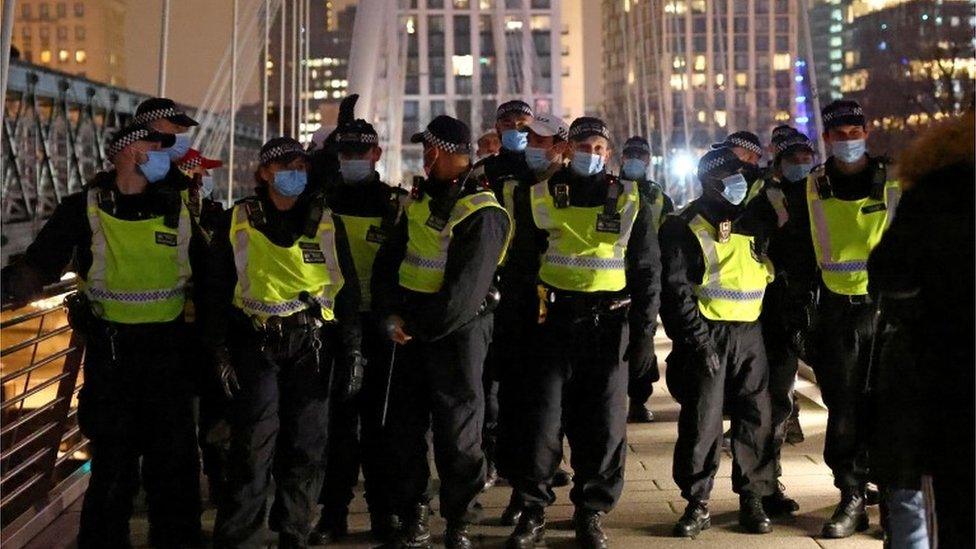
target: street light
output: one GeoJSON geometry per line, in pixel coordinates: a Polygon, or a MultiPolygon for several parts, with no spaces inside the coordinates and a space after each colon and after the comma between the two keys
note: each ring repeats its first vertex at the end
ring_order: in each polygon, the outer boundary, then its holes
{"type": "Polygon", "coordinates": [[[672,174],[677,177],[682,179],[694,173],[696,166],[696,162],[694,157],[689,151],[683,150],[679,150],[674,155],[671,161],[671,166],[672,174]]]}

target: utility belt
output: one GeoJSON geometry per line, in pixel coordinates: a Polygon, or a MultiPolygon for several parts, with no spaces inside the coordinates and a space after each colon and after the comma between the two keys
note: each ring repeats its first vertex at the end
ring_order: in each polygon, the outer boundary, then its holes
{"type": "Polygon", "coordinates": [[[538,286],[540,302],[540,323],[545,323],[550,316],[556,317],[563,322],[568,320],[572,323],[578,323],[585,322],[599,325],[601,319],[620,318],[625,317],[631,302],[629,297],[614,296],[603,293],[595,294],[561,291],[542,285],[538,286]]]}
{"type": "Polygon", "coordinates": [[[874,302],[869,294],[853,295],[845,295],[835,293],[824,287],[820,288],[820,299],[821,303],[829,302],[838,304],[859,305],[869,305],[874,302]]]}
{"type": "Polygon", "coordinates": [[[263,353],[276,353],[286,349],[294,335],[306,334],[309,339],[315,362],[315,370],[319,373],[322,360],[325,336],[323,328],[334,326],[336,322],[326,322],[321,316],[318,307],[306,309],[285,317],[271,316],[262,322],[255,317],[245,317],[248,321],[259,351],[263,353]]]}

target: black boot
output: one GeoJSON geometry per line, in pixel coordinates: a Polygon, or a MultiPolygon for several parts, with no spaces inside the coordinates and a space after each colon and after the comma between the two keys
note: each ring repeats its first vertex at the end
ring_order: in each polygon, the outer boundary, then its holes
{"type": "Polygon", "coordinates": [[[523,509],[517,501],[510,501],[508,505],[504,510],[501,516],[500,521],[501,525],[506,526],[515,526],[520,519],[523,513],[523,509]]]}
{"type": "Polygon", "coordinates": [[[473,546],[469,532],[469,524],[460,522],[458,523],[448,523],[445,533],[444,540],[445,549],[471,549],[473,546]]]}
{"type": "Polygon", "coordinates": [[[802,443],[805,439],[798,417],[793,416],[788,419],[785,428],[785,442],[792,444],[797,444],[802,443]]]}
{"type": "Polygon", "coordinates": [[[858,488],[842,489],[841,500],[830,519],[823,526],[822,534],[823,538],[833,539],[846,538],[857,532],[867,530],[869,523],[865,507],[864,489],[858,488]]]}
{"type": "Polygon", "coordinates": [[[560,467],[554,475],[552,479],[552,487],[563,487],[569,485],[572,481],[573,476],[571,473],[560,467]]]}
{"type": "Polygon", "coordinates": [[[544,510],[540,508],[530,508],[521,512],[521,516],[515,529],[506,541],[506,549],[528,549],[540,545],[544,545],[545,525],[545,521],[544,510]]]}
{"type": "Polygon", "coordinates": [[[707,501],[703,501],[691,500],[687,505],[683,514],[674,527],[673,532],[675,536],[693,538],[697,537],[701,532],[710,528],[711,524],[707,501]]]}
{"type": "Polygon", "coordinates": [[[374,539],[382,543],[388,542],[392,540],[401,526],[401,524],[398,516],[392,513],[374,512],[370,512],[370,532],[374,539]]]}
{"type": "Polygon", "coordinates": [[[772,530],[772,525],[770,520],[763,509],[762,500],[761,496],[751,495],[741,495],[740,500],[739,525],[749,533],[760,534],[770,533],[772,530]]]}
{"type": "Polygon", "coordinates": [[[429,528],[429,520],[430,510],[428,505],[424,504],[417,504],[410,512],[405,520],[401,524],[400,530],[398,531],[392,546],[397,548],[412,549],[418,548],[423,549],[429,549],[432,545],[431,536],[429,528]]]}
{"type": "Polygon", "coordinates": [[[331,512],[323,510],[319,520],[312,532],[309,535],[308,545],[327,545],[335,542],[346,536],[348,532],[347,510],[335,512],[331,512]]]}
{"type": "Polygon", "coordinates": [[[773,516],[782,516],[791,514],[799,510],[799,506],[797,502],[785,494],[785,488],[781,483],[777,483],[776,491],[771,495],[762,497],[762,502],[763,508],[768,515],[773,516]]]}
{"type": "Polygon", "coordinates": [[[637,400],[631,399],[629,405],[628,418],[628,422],[633,423],[649,423],[654,421],[654,414],[648,409],[644,403],[637,400]]]}
{"type": "Polygon", "coordinates": [[[607,535],[602,529],[601,520],[602,513],[595,511],[577,509],[573,515],[577,544],[584,549],[607,549],[609,546],[609,541],[607,535]]]}
{"type": "Polygon", "coordinates": [[[483,487],[483,491],[487,491],[491,488],[495,486],[499,479],[498,475],[497,470],[493,462],[489,461],[487,464],[487,472],[485,482],[483,487]]]}

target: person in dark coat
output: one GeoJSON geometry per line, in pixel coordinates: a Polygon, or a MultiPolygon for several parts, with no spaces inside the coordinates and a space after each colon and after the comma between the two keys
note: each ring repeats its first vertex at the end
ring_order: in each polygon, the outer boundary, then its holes
{"type": "Polygon", "coordinates": [[[919,473],[929,470],[933,483],[939,547],[972,547],[976,449],[974,411],[974,282],[976,278],[974,251],[974,115],[970,114],[931,129],[909,148],[898,162],[899,179],[904,193],[890,227],[868,260],[871,294],[881,299],[882,314],[894,318],[885,325],[899,327],[911,340],[883,338],[873,377],[874,401],[885,405],[875,407],[871,473],[885,485],[890,515],[888,533],[896,547],[924,538],[918,518],[912,525],[910,512],[920,499],[919,473]],[[903,350],[897,354],[887,352],[893,343],[903,350]],[[907,510],[908,519],[898,519],[907,510]]]}

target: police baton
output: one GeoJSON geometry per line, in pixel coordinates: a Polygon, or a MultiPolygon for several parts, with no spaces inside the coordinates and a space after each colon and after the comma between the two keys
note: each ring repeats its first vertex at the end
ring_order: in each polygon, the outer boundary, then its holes
{"type": "Polygon", "coordinates": [[[392,342],[391,356],[387,376],[384,399],[381,417],[381,428],[385,428],[386,419],[387,415],[392,381],[392,377],[395,359],[397,344],[396,342],[392,342]]]}

